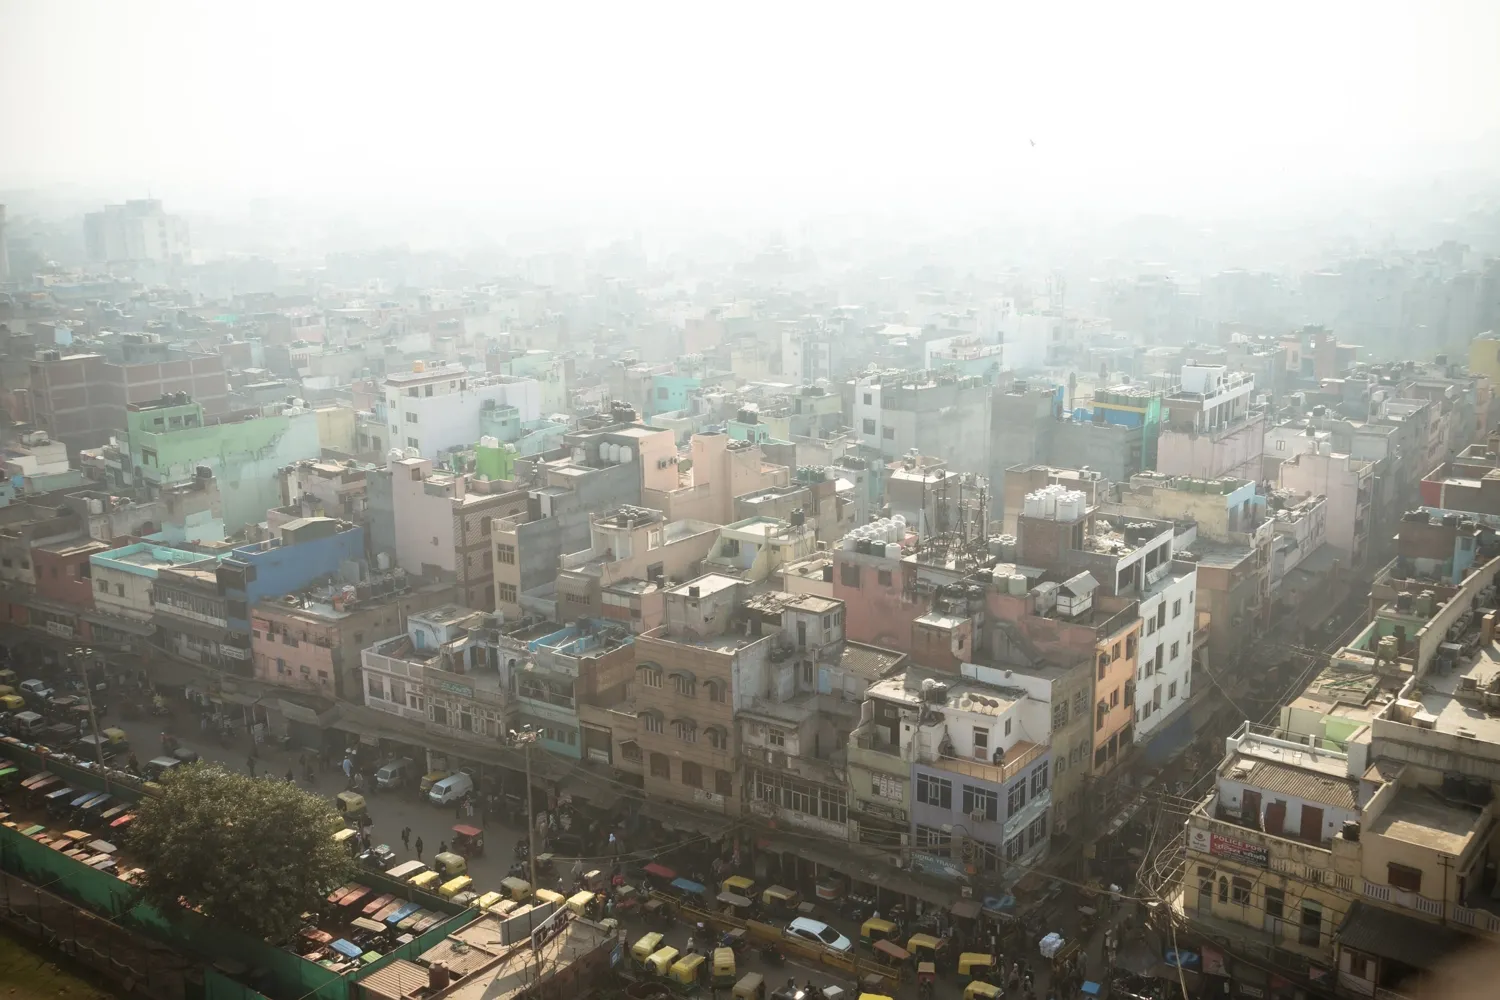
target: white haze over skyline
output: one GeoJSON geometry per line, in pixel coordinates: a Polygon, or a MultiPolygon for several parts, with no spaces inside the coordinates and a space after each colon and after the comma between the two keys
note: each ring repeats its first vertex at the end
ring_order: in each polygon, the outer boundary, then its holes
{"type": "Polygon", "coordinates": [[[921,208],[1228,211],[1469,171],[1494,171],[1500,159],[1500,1],[1116,4],[1112,3],[867,4],[342,3],[104,2],[0,0],[0,190],[76,185],[121,198],[153,194],[179,203],[251,198],[315,198],[350,204],[391,199],[528,208],[578,201],[656,207],[921,208]]]}

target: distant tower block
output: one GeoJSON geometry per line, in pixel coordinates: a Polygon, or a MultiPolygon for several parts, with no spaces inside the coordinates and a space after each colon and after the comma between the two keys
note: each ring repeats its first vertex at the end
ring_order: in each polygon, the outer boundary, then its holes
{"type": "Polygon", "coordinates": [[[0,204],[0,282],[7,282],[10,277],[7,242],[5,205],[0,204]]]}

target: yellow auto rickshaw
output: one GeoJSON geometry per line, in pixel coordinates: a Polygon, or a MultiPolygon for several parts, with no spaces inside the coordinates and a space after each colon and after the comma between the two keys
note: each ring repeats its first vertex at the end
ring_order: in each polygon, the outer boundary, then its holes
{"type": "Polygon", "coordinates": [[[679,954],[678,949],[668,946],[659,949],[647,957],[645,964],[646,970],[656,976],[665,978],[669,973],[679,954]]]}
{"type": "Polygon", "coordinates": [[[859,996],[858,1000],[893,1000],[893,998],[887,995],[866,992],[862,992],[859,996]]]}
{"type": "Polygon", "coordinates": [[[800,894],[795,891],[779,885],[773,885],[764,890],[761,897],[763,905],[769,913],[775,915],[794,916],[801,900],[800,894]]]}
{"type": "Polygon", "coordinates": [[[912,936],[907,943],[907,949],[913,960],[919,963],[936,961],[937,951],[941,944],[940,940],[932,935],[919,933],[912,936]]]}
{"type": "Polygon", "coordinates": [[[734,986],[737,980],[736,961],[733,949],[728,947],[721,947],[714,950],[712,954],[712,982],[715,988],[728,988],[734,986]]]}
{"type": "Polygon", "coordinates": [[[439,889],[439,895],[446,899],[451,899],[458,894],[465,891],[474,882],[470,876],[464,875],[449,880],[441,885],[439,889]]]}
{"type": "Polygon", "coordinates": [[[631,957],[633,962],[637,967],[644,968],[647,960],[659,947],[664,935],[659,932],[651,932],[644,935],[635,942],[631,950],[631,957]]]}
{"type": "Polygon", "coordinates": [[[335,832],[332,836],[332,840],[337,844],[344,847],[352,853],[354,850],[354,842],[358,832],[352,828],[345,828],[335,832]]]}
{"type": "Polygon", "coordinates": [[[440,882],[441,877],[439,873],[431,870],[421,872],[408,880],[410,885],[422,890],[431,892],[440,882]]]}
{"type": "Polygon", "coordinates": [[[524,902],[531,897],[531,884],[525,880],[514,876],[501,880],[501,889],[509,899],[519,903],[524,902]]]}
{"type": "Polygon", "coordinates": [[[535,898],[538,904],[552,903],[559,907],[566,904],[566,898],[559,892],[549,889],[537,889],[535,892],[535,898]]]}
{"type": "Polygon", "coordinates": [[[0,684],[2,684],[13,687],[18,684],[18,674],[12,669],[7,668],[5,669],[0,669],[0,684]]]}
{"type": "Polygon", "coordinates": [[[990,954],[982,953],[964,952],[959,956],[957,969],[959,976],[971,981],[989,981],[992,977],[993,958],[990,954]]]}
{"type": "Polygon", "coordinates": [[[860,932],[860,945],[873,948],[876,942],[893,937],[897,931],[897,927],[893,922],[879,918],[870,918],[863,923],[860,932]]]}
{"type": "Polygon", "coordinates": [[[693,953],[680,958],[671,966],[669,977],[673,982],[689,987],[698,984],[706,973],[704,955],[693,953]]]}
{"type": "Polygon", "coordinates": [[[20,711],[24,710],[26,704],[24,698],[12,692],[0,696],[0,709],[7,711],[20,711]]]}
{"type": "Polygon", "coordinates": [[[765,989],[763,976],[757,973],[748,973],[740,978],[733,988],[731,1000],[765,1000],[765,989]]]}
{"type": "Polygon", "coordinates": [[[446,778],[451,776],[453,772],[443,771],[433,771],[424,775],[421,779],[419,785],[420,796],[425,800],[433,784],[446,778]]]}
{"type": "Polygon", "coordinates": [[[589,914],[589,909],[595,898],[595,893],[588,890],[582,890],[567,898],[566,907],[573,912],[575,916],[587,918],[589,914]]]}
{"type": "Polygon", "coordinates": [[[497,902],[492,904],[486,908],[487,912],[503,919],[508,917],[523,906],[522,903],[512,899],[504,898],[497,902]]]}
{"type": "Polygon", "coordinates": [[[721,892],[731,893],[745,897],[754,897],[754,881],[748,877],[741,875],[734,875],[724,879],[720,886],[721,892]]]}
{"type": "Polygon", "coordinates": [[[446,878],[451,879],[467,874],[467,861],[461,856],[451,852],[443,852],[434,856],[432,867],[446,878]]]}
{"type": "Polygon", "coordinates": [[[966,986],[963,996],[963,1000],[997,1000],[1003,996],[1003,991],[998,985],[980,980],[974,980],[966,986]]]}
{"type": "Polygon", "coordinates": [[[358,826],[361,819],[368,819],[368,814],[366,802],[363,796],[351,791],[341,791],[335,797],[335,805],[340,815],[349,823],[358,826]]]}
{"type": "Polygon", "coordinates": [[[505,898],[500,892],[490,891],[478,896],[473,905],[481,911],[487,911],[493,906],[505,898]]]}
{"type": "Polygon", "coordinates": [[[743,895],[728,891],[723,891],[717,897],[717,902],[724,914],[741,919],[748,919],[753,905],[752,900],[743,895]]]}

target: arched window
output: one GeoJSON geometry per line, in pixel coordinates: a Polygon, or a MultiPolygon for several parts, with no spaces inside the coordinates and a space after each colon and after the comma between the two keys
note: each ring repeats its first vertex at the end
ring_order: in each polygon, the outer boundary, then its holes
{"type": "Polygon", "coordinates": [[[644,687],[653,688],[661,688],[663,684],[663,672],[659,664],[648,662],[644,662],[637,665],[637,679],[644,687]]]}
{"type": "Polygon", "coordinates": [[[708,697],[711,702],[720,703],[724,703],[726,696],[726,686],[721,681],[714,679],[705,680],[705,686],[708,697]]]}
{"type": "Polygon", "coordinates": [[[673,671],[670,675],[673,681],[674,691],[679,695],[686,697],[696,697],[696,678],[690,671],[679,669],[673,671]]]}
{"type": "Polygon", "coordinates": [[[710,746],[715,750],[720,751],[726,751],[728,748],[728,735],[727,730],[719,726],[708,726],[705,731],[710,746]]]}
{"type": "Polygon", "coordinates": [[[659,734],[663,732],[663,719],[660,713],[652,711],[639,712],[638,718],[641,731],[649,733],[659,734]]]}
{"type": "Polygon", "coordinates": [[[697,743],[697,723],[690,719],[681,718],[673,721],[675,733],[679,740],[689,743],[697,743]]]}

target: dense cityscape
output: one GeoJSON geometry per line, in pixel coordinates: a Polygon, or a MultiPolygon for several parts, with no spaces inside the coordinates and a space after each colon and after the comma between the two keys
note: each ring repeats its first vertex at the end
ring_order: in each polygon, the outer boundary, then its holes
{"type": "MultiPolygon", "coordinates": [[[[294,36],[341,52],[267,63],[265,94],[231,79],[273,31],[255,20],[216,77],[197,34],[180,106],[181,143],[63,86],[55,122],[19,105],[9,84],[60,50],[0,42],[0,135],[19,140],[0,163],[0,979],[23,1000],[80,987],[32,988],[19,969],[45,965],[104,996],[166,1000],[1179,1000],[1488,997],[1500,916],[1500,212],[1492,169],[1416,142],[1354,147],[1376,98],[1357,94],[1295,139],[1304,154],[1321,128],[1362,162],[1355,181],[1258,151],[1193,188],[1193,141],[1229,160],[1250,99],[1226,82],[1179,98],[1198,117],[1220,89],[1241,103],[1154,161],[1092,116],[1073,133],[1042,113],[952,155],[957,168],[857,167],[833,147],[911,110],[884,81],[860,102],[827,78],[774,82],[756,101],[710,77],[669,124],[617,108],[542,131],[543,112],[478,115],[480,31],[456,40],[454,100],[428,83],[431,121],[386,77],[339,89],[363,35],[312,9],[294,36]],[[274,135],[182,113],[219,99],[243,112],[306,95],[311,110],[274,135]],[[767,153],[769,109],[793,120],[806,178],[767,153]],[[1072,174],[1091,144],[1118,147],[1120,165],[1072,174]],[[363,86],[381,97],[378,113],[338,103],[363,86]],[[752,121],[708,121],[725,100],[752,121]]],[[[0,6],[0,35],[41,40],[46,12],[0,6]]],[[[122,94],[180,86],[153,58],[122,94]]],[[[647,84],[610,82],[599,53],[588,86],[638,100],[647,84]]],[[[1472,93],[1469,49],[1453,50],[1448,91],[1472,93]]],[[[98,8],[80,53],[132,14],[98,8]]],[[[535,107],[581,108],[563,73],[535,107]]],[[[425,40],[407,71],[445,69],[425,40]]],[[[924,81],[917,96],[960,93],[960,84],[924,81]]],[[[937,160],[948,139],[910,133],[937,160]]],[[[514,64],[546,62],[554,36],[514,64]]]]}

